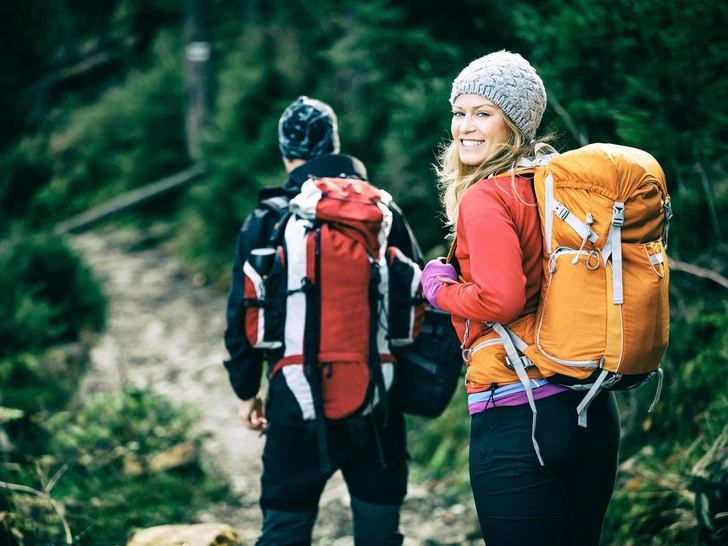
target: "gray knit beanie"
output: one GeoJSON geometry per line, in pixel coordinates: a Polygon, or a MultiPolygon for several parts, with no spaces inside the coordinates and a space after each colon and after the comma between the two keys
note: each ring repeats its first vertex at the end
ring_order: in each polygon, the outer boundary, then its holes
{"type": "Polygon", "coordinates": [[[337,118],[331,106],[319,100],[310,98],[306,96],[301,96],[287,107],[281,116],[278,126],[279,148],[284,158],[291,159],[302,159],[307,160],[327,154],[339,153],[340,145],[337,122],[337,118]]]}
{"type": "Polygon", "coordinates": [[[546,92],[542,81],[533,68],[521,55],[503,50],[482,57],[471,62],[454,80],[450,100],[452,104],[460,94],[475,94],[487,98],[500,107],[528,141],[533,139],[546,107],[546,92]]]}

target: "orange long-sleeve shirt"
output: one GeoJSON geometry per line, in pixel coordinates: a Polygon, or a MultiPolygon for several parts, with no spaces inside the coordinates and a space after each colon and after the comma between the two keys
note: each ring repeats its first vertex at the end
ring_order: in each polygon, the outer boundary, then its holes
{"type": "Polygon", "coordinates": [[[437,292],[437,302],[440,307],[453,315],[453,323],[462,342],[465,332],[465,320],[470,319],[470,327],[466,347],[470,347],[474,341],[490,330],[484,322],[497,322],[505,324],[536,310],[541,287],[542,271],[542,235],[531,178],[515,178],[519,197],[514,194],[510,177],[482,179],[466,191],[461,199],[456,231],[457,243],[455,253],[464,282],[456,285],[445,285],[437,292]]]}

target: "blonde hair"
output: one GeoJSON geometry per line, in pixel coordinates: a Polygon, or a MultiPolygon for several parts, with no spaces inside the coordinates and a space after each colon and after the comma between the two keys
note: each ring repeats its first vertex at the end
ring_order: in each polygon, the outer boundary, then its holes
{"type": "Polygon", "coordinates": [[[494,105],[500,112],[509,131],[509,136],[507,142],[501,144],[477,167],[466,165],[461,162],[455,141],[451,141],[442,147],[438,157],[439,164],[435,166],[440,194],[440,199],[445,211],[447,219],[447,225],[454,231],[457,222],[459,205],[465,191],[477,182],[492,175],[511,172],[511,186],[515,196],[520,199],[513,172],[521,159],[528,156],[534,156],[536,144],[551,139],[548,136],[526,142],[521,133],[507,115],[498,106],[494,105]]]}

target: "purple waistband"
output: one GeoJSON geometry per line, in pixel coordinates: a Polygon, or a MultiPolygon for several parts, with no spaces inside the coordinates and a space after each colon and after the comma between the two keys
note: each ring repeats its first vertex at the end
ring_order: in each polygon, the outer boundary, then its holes
{"type": "MultiPolygon", "coordinates": [[[[509,393],[499,397],[497,392],[501,389],[496,389],[492,397],[490,391],[479,393],[477,397],[472,395],[469,398],[469,413],[472,415],[496,407],[503,407],[516,406],[529,403],[524,387],[519,384],[521,388],[518,392],[509,393]],[[474,398],[479,398],[479,400],[471,400],[474,398]]],[[[532,391],[534,400],[542,399],[569,390],[568,388],[551,383],[546,382],[534,387],[532,384],[532,391]]]]}

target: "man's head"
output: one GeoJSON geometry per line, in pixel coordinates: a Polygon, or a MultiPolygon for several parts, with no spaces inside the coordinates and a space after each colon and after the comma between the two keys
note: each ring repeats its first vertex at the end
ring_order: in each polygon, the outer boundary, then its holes
{"type": "Polygon", "coordinates": [[[287,107],[280,118],[278,127],[279,147],[284,159],[293,160],[298,159],[306,161],[326,154],[339,153],[340,145],[336,115],[331,107],[322,101],[304,96],[300,96],[297,100],[287,107]]]}

